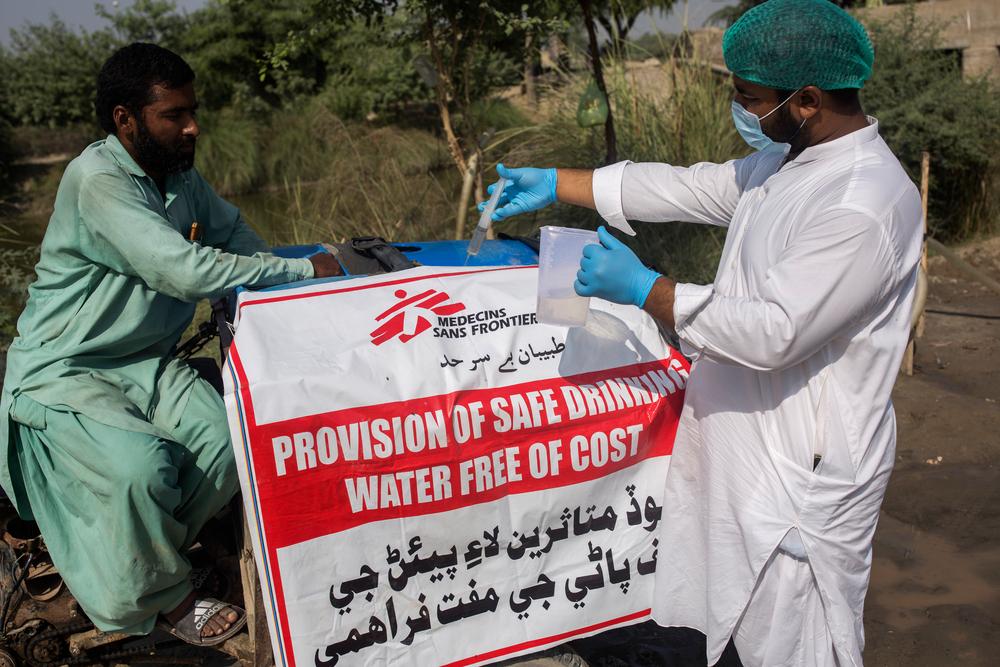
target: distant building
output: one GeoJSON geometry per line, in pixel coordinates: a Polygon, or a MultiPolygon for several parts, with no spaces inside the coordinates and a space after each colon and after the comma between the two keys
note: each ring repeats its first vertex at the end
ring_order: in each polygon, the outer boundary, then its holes
{"type": "Polygon", "coordinates": [[[861,21],[890,19],[912,6],[919,18],[942,25],[940,49],[956,52],[963,75],[969,77],[986,75],[994,81],[1000,82],[1000,0],[929,0],[911,5],[888,5],[860,10],[858,14],[861,21]]]}

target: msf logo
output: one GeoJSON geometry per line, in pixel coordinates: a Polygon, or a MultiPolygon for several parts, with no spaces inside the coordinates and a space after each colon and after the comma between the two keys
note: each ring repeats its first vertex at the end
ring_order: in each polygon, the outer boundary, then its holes
{"type": "Polygon", "coordinates": [[[397,337],[404,344],[433,325],[426,315],[449,316],[466,309],[462,302],[447,303],[450,297],[447,293],[432,289],[408,297],[407,292],[400,289],[395,291],[394,295],[399,301],[375,318],[381,325],[370,333],[373,344],[377,346],[397,337]]]}

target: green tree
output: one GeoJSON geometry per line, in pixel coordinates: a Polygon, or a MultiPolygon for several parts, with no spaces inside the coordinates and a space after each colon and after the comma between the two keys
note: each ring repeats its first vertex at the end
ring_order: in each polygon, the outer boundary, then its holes
{"type": "Polygon", "coordinates": [[[260,113],[276,107],[288,106],[301,96],[315,94],[324,86],[327,76],[326,55],[336,34],[323,25],[311,24],[308,0],[214,0],[191,16],[189,29],[183,39],[183,53],[197,73],[197,85],[202,103],[211,110],[232,106],[249,113],[260,113]]]}
{"type": "Polygon", "coordinates": [[[599,95],[603,97],[607,111],[604,122],[605,148],[605,164],[617,161],[617,140],[613,110],[609,101],[608,88],[604,79],[601,50],[595,25],[600,24],[609,35],[611,50],[620,59],[625,52],[623,48],[628,35],[640,15],[646,11],[669,11],[673,6],[675,0],[576,0],[572,2],[562,3],[561,9],[567,16],[580,16],[587,34],[588,49],[594,83],[599,95]]]}
{"type": "Polygon", "coordinates": [[[362,20],[355,20],[338,33],[325,53],[329,75],[322,94],[330,109],[340,117],[346,119],[361,119],[373,114],[397,117],[415,105],[433,103],[432,91],[422,80],[415,62],[425,51],[420,41],[411,38],[412,26],[401,12],[387,17],[376,25],[371,25],[362,20]]]}
{"type": "Polygon", "coordinates": [[[646,11],[665,13],[670,11],[675,4],[675,0],[598,0],[592,3],[596,20],[602,26],[609,36],[612,49],[617,53],[622,53],[624,44],[630,32],[641,14],[646,11]]]}
{"type": "Polygon", "coordinates": [[[14,148],[12,144],[11,127],[6,119],[0,117],[0,194],[10,186],[9,179],[10,171],[15,154],[14,148]]]}
{"type": "MultiPolygon", "coordinates": [[[[10,171],[15,156],[15,152],[12,142],[10,121],[0,113],[0,195],[10,187],[9,179],[10,171]]],[[[9,94],[7,90],[7,79],[0,74],[0,109],[9,109],[9,94]]],[[[0,49],[0,72],[8,72],[8,65],[4,52],[0,49]]]]}
{"type": "Polygon", "coordinates": [[[347,0],[333,4],[322,0],[308,0],[301,11],[310,20],[308,31],[291,32],[270,50],[266,73],[285,69],[295,53],[319,35],[331,33],[354,21],[361,21],[384,28],[389,16],[400,20],[399,43],[415,42],[423,45],[424,53],[416,55],[412,63],[423,81],[431,90],[449,152],[457,168],[464,173],[468,166],[468,155],[474,152],[480,130],[475,121],[478,116],[471,112],[479,99],[499,84],[516,82],[520,74],[526,31],[545,32],[544,26],[555,24],[556,20],[536,7],[545,8],[557,3],[541,2],[535,7],[518,0],[469,1],[465,0],[408,0],[404,3],[393,0],[347,0]]]}
{"type": "Polygon", "coordinates": [[[181,50],[183,46],[183,39],[190,26],[188,16],[178,13],[175,3],[171,0],[136,0],[133,4],[121,10],[116,7],[110,10],[101,4],[95,5],[95,13],[109,22],[116,42],[123,45],[138,41],[154,43],[172,50],[181,50]]]}
{"type": "Polygon", "coordinates": [[[179,49],[188,24],[186,17],[177,13],[174,3],[168,0],[139,0],[122,11],[110,11],[97,4],[94,12],[110,22],[110,27],[90,32],[72,30],[53,13],[47,24],[30,24],[21,29],[12,29],[10,49],[0,50],[3,65],[0,84],[5,91],[4,116],[17,125],[41,125],[53,127],[92,122],[94,90],[97,74],[104,61],[119,47],[133,41],[152,41],[168,47],[179,49]]]}
{"type": "Polygon", "coordinates": [[[608,89],[603,74],[603,67],[594,22],[593,0],[579,0],[579,5],[587,33],[592,72],[596,86],[600,94],[604,99],[606,109],[605,128],[605,138],[606,150],[604,164],[610,164],[617,161],[617,140],[613,114],[609,100],[608,89]]]}
{"type": "Polygon", "coordinates": [[[11,30],[11,46],[3,54],[3,84],[7,97],[4,113],[14,124],[58,126],[93,120],[93,100],[96,75],[104,61],[114,50],[116,44],[107,31],[90,33],[73,31],[53,14],[48,24],[32,24],[20,29],[11,30]]]}
{"type": "Polygon", "coordinates": [[[529,22],[519,1],[470,3],[459,0],[411,0],[405,8],[419,21],[421,38],[426,46],[434,72],[432,80],[437,108],[452,159],[461,173],[467,170],[466,152],[476,140],[477,128],[468,124],[463,128],[456,128],[452,114],[452,105],[457,108],[461,119],[469,120],[472,103],[499,83],[496,70],[506,70],[516,80],[517,63],[521,58],[511,58],[511,53],[517,53],[524,44],[514,36],[529,22]]]}

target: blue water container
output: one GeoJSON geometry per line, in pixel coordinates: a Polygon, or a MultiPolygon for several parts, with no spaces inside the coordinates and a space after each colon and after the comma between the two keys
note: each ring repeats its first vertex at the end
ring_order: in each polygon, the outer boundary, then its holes
{"type": "MultiPolygon", "coordinates": [[[[534,265],[538,263],[538,253],[524,241],[511,239],[485,241],[477,255],[469,257],[466,252],[468,241],[436,241],[389,244],[400,250],[408,259],[422,266],[473,267],[534,265]]],[[[275,255],[287,258],[305,258],[324,251],[323,245],[317,244],[276,247],[272,250],[275,255]]],[[[281,290],[302,285],[343,280],[356,276],[346,275],[333,278],[323,278],[297,282],[265,288],[261,291],[281,290]]]]}

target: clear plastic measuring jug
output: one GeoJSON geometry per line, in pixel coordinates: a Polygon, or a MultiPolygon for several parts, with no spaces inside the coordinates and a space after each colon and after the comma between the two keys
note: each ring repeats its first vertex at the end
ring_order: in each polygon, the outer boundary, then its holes
{"type": "Polygon", "coordinates": [[[583,249],[586,245],[600,243],[596,232],[579,229],[551,226],[543,226],[541,230],[537,310],[537,320],[542,323],[566,326],[582,326],[586,323],[590,299],[576,295],[573,285],[580,265],[583,249]]]}

